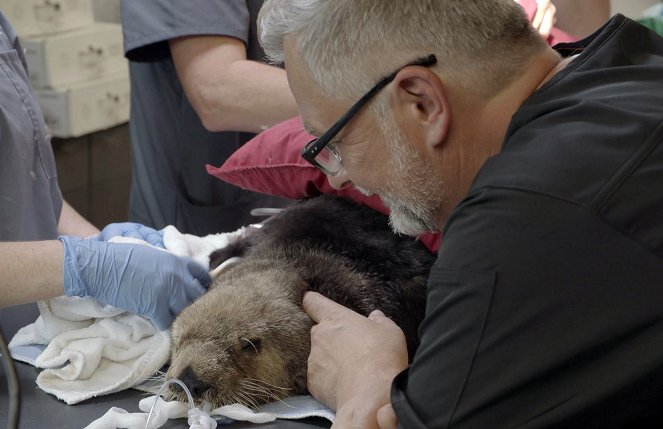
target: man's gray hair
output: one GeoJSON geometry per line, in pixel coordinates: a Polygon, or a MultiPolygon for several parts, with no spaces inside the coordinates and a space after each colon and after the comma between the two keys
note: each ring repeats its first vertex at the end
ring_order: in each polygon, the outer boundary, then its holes
{"type": "Polygon", "coordinates": [[[432,53],[438,57],[437,72],[458,83],[462,88],[482,96],[490,96],[498,92],[523,71],[532,55],[545,47],[545,43],[530,25],[522,8],[513,0],[266,0],[258,16],[259,37],[266,54],[272,62],[281,63],[284,59],[284,41],[290,37],[295,42],[298,56],[314,81],[318,83],[324,93],[340,98],[357,98],[384,75],[415,59],[432,53]]]}

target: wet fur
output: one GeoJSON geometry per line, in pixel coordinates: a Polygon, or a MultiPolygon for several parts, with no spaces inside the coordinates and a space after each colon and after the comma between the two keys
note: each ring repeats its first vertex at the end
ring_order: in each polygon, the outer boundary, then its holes
{"type": "Polygon", "coordinates": [[[280,214],[267,221],[262,228],[253,230],[248,236],[211,255],[211,269],[233,256],[243,256],[242,261],[224,270],[214,283],[209,292],[183,311],[174,322],[172,330],[173,348],[167,378],[175,377],[185,382],[197,399],[204,399],[216,406],[239,402],[252,407],[275,399],[306,392],[306,367],[310,346],[309,332],[312,322],[301,309],[301,299],[306,290],[316,291],[365,316],[375,309],[380,309],[404,330],[411,359],[418,344],[417,329],[425,311],[425,283],[435,256],[413,238],[395,235],[389,227],[387,217],[371,209],[337,197],[323,196],[296,203],[280,214]]]}

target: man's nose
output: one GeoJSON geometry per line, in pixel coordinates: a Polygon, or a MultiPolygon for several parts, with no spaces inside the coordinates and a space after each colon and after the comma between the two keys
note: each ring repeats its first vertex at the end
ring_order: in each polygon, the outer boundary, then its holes
{"type": "Polygon", "coordinates": [[[350,186],[352,186],[352,182],[348,176],[346,171],[344,167],[335,175],[327,175],[328,181],[331,187],[337,190],[340,190],[350,186]]]}

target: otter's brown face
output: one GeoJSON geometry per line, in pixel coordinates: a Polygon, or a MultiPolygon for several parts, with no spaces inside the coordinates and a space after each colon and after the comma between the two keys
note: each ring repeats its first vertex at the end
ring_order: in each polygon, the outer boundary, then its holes
{"type": "MultiPolygon", "coordinates": [[[[173,324],[171,362],[165,378],[178,378],[186,384],[195,400],[206,401],[217,407],[228,404],[239,403],[252,407],[288,396],[304,393],[306,389],[306,370],[308,355],[310,351],[310,328],[312,323],[299,306],[286,297],[253,290],[251,294],[230,285],[223,285],[215,287],[181,313],[173,324]]],[[[186,401],[186,396],[179,386],[171,385],[170,397],[186,401]]]]}

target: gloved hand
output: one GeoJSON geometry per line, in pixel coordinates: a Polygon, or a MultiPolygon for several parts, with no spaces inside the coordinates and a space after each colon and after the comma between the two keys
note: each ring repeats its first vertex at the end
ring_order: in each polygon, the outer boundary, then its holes
{"type": "Polygon", "coordinates": [[[168,252],[140,244],[112,243],[91,239],[86,239],[70,236],[60,236],[59,240],[64,244],[64,291],[66,296],[90,296],[101,302],[132,312],[141,314],[151,319],[159,329],[167,329],[175,316],[196,299],[204,293],[211,283],[211,279],[206,269],[191,259],[178,257],[168,252]]]}
{"type": "Polygon", "coordinates": [[[163,235],[163,231],[158,231],[150,227],[138,223],[128,222],[122,223],[113,223],[106,226],[95,238],[101,241],[108,241],[112,238],[118,236],[135,238],[145,241],[150,244],[157,247],[164,248],[163,235]]]}

